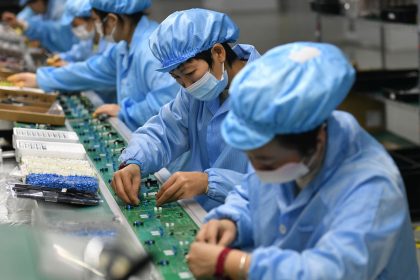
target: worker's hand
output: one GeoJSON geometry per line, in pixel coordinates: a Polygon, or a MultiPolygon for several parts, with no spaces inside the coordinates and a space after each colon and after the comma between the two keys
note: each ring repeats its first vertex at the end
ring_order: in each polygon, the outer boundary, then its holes
{"type": "Polygon", "coordinates": [[[156,205],[159,206],[163,204],[179,200],[180,199],[192,198],[197,195],[203,194],[206,192],[208,184],[208,174],[203,172],[176,172],[164,183],[162,187],[159,191],[156,196],[156,205]]]}
{"type": "Polygon", "coordinates": [[[223,246],[227,246],[231,244],[235,240],[237,232],[236,225],[234,222],[228,219],[223,219],[221,220],[211,220],[207,223],[202,226],[196,237],[197,242],[203,242],[211,244],[215,244],[223,246]]]}
{"type": "Polygon", "coordinates": [[[68,62],[64,60],[59,60],[55,62],[55,64],[54,62],[52,66],[55,67],[60,68],[58,67],[63,67],[69,64],[68,63],[68,62]]]}
{"type": "Polygon", "coordinates": [[[116,104],[106,104],[97,108],[93,114],[93,117],[95,117],[101,114],[105,114],[108,115],[112,117],[117,117],[119,113],[120,109],[120,106],[116,104]]]}
{"type": "Polygon", "coordinates": [[[14,13],[8,12],[7,11],[2,14],[2,22],[6,23],[8,25],[13,28],[17,28],[22,27],[22,25],[19,21],[14,13]]]}
{"type": "Polygon", "coordinates": [[[34,88],[38,87],[37,81],[36,78],[36,74],[32,73],[20,73],[8,77],[7,80],[8,81],[20,87],[30,87],[34,88]]]}
{"type": "Polygon", "coordinates": [[[190,250],[187,256],[186,255],[186,260],[191,271],[196,278],[206,277],[210,277],[214,275],[217,261],[219,255],[224,248],[223,246],[208,244],[200,242],[195,242],[191,244],[190,250]]]}
{"type": "Polygon", "coordinates": [[[111,185],[118,196],[126,203],[132,205],[138,205],[140,201],[139,200],[138,196],[141,180],[141,176],[140,167],[135,164],[131,164],[114,173],[111,185]]]}
{"type": "Polygon", "coordinates": [[[68,64],[69,63],[64,60],[63,61],[59,55],[55,55],[47,59],[46,64],[47,62],[47,65],[55,67],[60,67],[64,66],[68,64]]]}

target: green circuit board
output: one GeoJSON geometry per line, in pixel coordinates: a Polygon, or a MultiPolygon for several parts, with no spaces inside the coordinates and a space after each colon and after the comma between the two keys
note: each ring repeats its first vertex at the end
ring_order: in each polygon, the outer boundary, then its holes
{"type": "MultiPolygon", "coordinates": [[[[118,159],[122,151],[127,144],[125,140],[107,120],[100,120],[92,117],[93,106],[88,98],[78,95],[62,95],[59,99],[64,110],[68,121],[72,128],[78,135],[80,141],[84,146],[90,159],[113,196],[125,217],[147,252],[153,256],[155,265],[164,279],[193,279],[185,260],[185,256],[188,252],[190,245],[193,241],[198,230],[198,227],[181,206],[177,203],[170,203],[156,208],[155,195],[159,189],[159,185],[156,179],[152,176],[142,179],[140,196],[140,205],[136,207],[127,205],[116,196],[110,184],[114,173],[119,167],[118,159]]],[[[22,124],[16,124],[21,127],[35,127],[22,124]]],[[[53,127],[41,126],[42,129],[53,129],[53,127]]]]}

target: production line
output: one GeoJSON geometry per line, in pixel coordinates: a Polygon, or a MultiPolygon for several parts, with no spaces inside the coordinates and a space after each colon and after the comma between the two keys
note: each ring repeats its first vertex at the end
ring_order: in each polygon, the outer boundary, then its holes
{"type": "Polygon", "coordinates": [[[419,52],[415,38],[420,39],[418,0],[315,0],[311,1],[239,0],[172,2],[161,0],[26,0],[0,1],[0,252],[0,278],[47,280],[85,279],[253,279],[419,279],[420,257],[420,147],[419,52]]]}

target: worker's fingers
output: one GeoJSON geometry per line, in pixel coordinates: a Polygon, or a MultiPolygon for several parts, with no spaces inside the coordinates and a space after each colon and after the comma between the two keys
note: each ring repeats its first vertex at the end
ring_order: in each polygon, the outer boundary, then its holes
{"type": "Polygon", "coordinates": [[[175,182],[177,178],[177,173],[176,173],[170,177],[162,186],[156,196],[156,199],[159,200],[163,193],[165,193],[167,189],[171,187],[175,182]]]}
{"type": "Polygon", "coordinates": [[[174,194],[168,199],[163,204],[172,202],[177,201],[183,198],[184,194],[184,188],[180,187],[176,193],[174,194]]]}
{"type": "Polygon", "coordinates": [[[7,82],[8,81],[12,83],[14,83],[22,81],[22,74],[15,74],[10,76],[7,78],[7,82]]]}
{"type": "Polygon", "coordinates": [[[138,197],[136,192],[137,188],[136,187],[136,190],[132,184],[131,174],[126,172],[127,173],[122,174],[121,179],[124,186],[124,189],[125,193],[128,197],[131,205],[138,205],[138,197]]]}
{"type": "Polygon", "coordinates": [[[207,230],[204,238],[204,242],[211,244],[216,244],[217,242],[217,238],[219,231],[219,223],[216,221],[210,221],[208,224],[207,230]]]}
{"type": "Polygon", "coordinates": [[[205,238],[208,225],[209,224],[204,224],[199,231],[196,236],[195,239],[198,242],[205,242],[205,238]]]}
{"type": "Polygon", "coordinates": [[[130,200],[126,194],[125,191],[123,183],[121,179],[121,176],[117,175],[113,177],[115,178],[115,184],[114,188],[118,196],[119,197],[126,203],[130,203],[130,200]]]}
{"type": "Polygon", "coordinates": [[[182,186],[178,181],[174,181],[176,182],[173,184],[164,191],[156,202],[157,206],[159,206],[168,202],[170,201],[168,200],[173,200],[174,195],[175,195],[182,186]]]}
{"type": "Polygon", "coordinates": [[[52,65],[55,67],[62,67],[67,65],[69,63],[63,60],[60,60],[56,62],[52,65]]]}
{"type": "Polygon", "coordinates": [[[135,189],[136,187],[136,192],[139,193],[140,186],[141,182],[141,177],[140,175],[136,175],[132,177],[132,184],[135,189]]]}
{"type": "Polygon", "coordinates": [[[93,114],[93,116],[97,116],[97,115],[106,113],[107,109],[105,105],[103,106],[101,106],[96,109],[93,114]]]}
{"type": "Polygon", "coordinates": [[[37,87],[36,74],[32,73],[20,73],[8,77],[7,80],[12,83],[18,86],[33,87],[37,87]]]}
{"type": "Polygon", "coordinates": [[[140,182],[140,177],[136,175],[132,175],[130,179],[131,179],[131,191],[132,199],[134,198],[135,205],[138,205],[140,202],[139,198],[140,182]]]}
{"type": "Polygon", "coordinates": [[[114,192],[115,193],[116,193],[116,189],[115,184],[116,186],[115,179],[115,174],[114,174],[111,182],[111,186],[114,192]]]}
{"type": "Polygon", "coordinates": [[[61,57],[57,55],[55,55],[51,58],[51,62],[56,62],[61,61],[61,57]]]}
{"type": "Polygon", "coordinates": [[[222,233],[220,238],[218,242],[217,241],[217,245],[228,246],[233,241],[235,237],[232,232],[228,230],[224,230],[222,233]]]}

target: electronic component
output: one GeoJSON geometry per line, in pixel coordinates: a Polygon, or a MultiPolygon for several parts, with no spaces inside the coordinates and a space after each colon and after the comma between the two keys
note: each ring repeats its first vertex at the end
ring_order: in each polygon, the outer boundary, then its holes
{"type": "Polygon", "coordinates": [[[33,129],[25,128],[16,128],[16,126],[13,130],[13,144],[16,149],[16,141],[19,140],[43,141],[51,142],[72,143],[78,143],[79,141],[77,134],[73,132],[56,130],[33,129]]]}
{"type": "Polygon", "coordinates": [[[56,174],[66,176],[72,175],[87,176],[91,176],[96,177],[96,171],[91,167],[90,163],[86,160],[81,160],[67,159],[65,160],[58,158],[40,157],[28,156],[22,156],[20,167],[23,175],[25,176],[29,174],[43,174],[47,173],[52,174],[56,174]]]}
{"type": "Polygon", "coordinates": [[[65,176],[54,174],[29,174],[26,177],[25,183],[29,185],[46,187],[52,189],[73,190],[78,192],[89,193],[98,193],[98,182],[97,178],[89,176],[79,176],[77,175],[65,176]]]}
{"type": "Polygon", "coordinates": [[[20,140],[16,140],[16,158],[19,162],[22,156],[26,156],[52,157],[67,159],[86,159],[86,153],[84,148],[82,144],[68,143],[61,143],[40,141],[20,140]]]}

